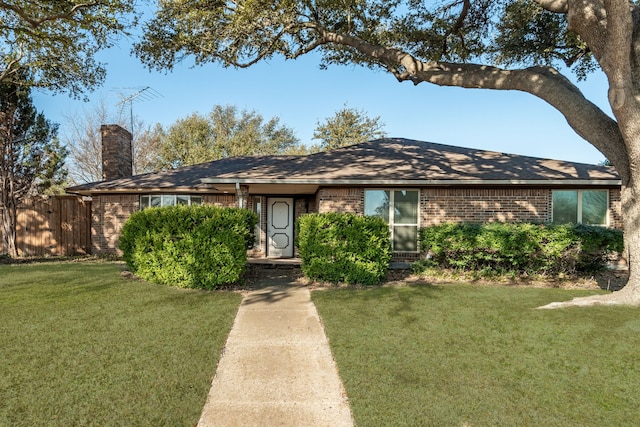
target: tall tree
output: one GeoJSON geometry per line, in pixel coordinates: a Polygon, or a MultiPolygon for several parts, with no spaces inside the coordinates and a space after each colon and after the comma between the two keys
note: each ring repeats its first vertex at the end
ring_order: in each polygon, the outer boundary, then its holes
{"type": "Polygon", "coordinates": [[[277,55],[293,59],[315,50],[321,53],[323,64],[356,64],[389,72],[400,82],[429,83],[444,86],[524,91],[544,100],[557,109],[577,133],[603,153],[612,163],[621,177],[625,240],[631,263],[629,281],[622,291],[579,303],[640,304],[640,167],[640,59],[640,6],[633,0],[446,0],[435,2],[407,0],[233,0],[222,2],[193,1],[161,2],[154,19],[147,24],[145,37],[137,47],[138,56],[151,67],[169,69],[185,55],[194,55],[197,64],[219,62],[227,66],[246,67],[277,55]],[[613,118],[588,100],[560,69],[573,69],[581,79],[598,66],[608,78],[608,96],[613,118]]]}
{"type": "Polygon", "coordinates": [[[104,66],[95,60],[95,55],[99,50],[112,46],[119,35],[125,34],[130,27],[136,23],[135,10],[135,2],[128,0],[109,0],[93,1],[71,0],[18,0],[6,1],[0,0],[0,83],[5,84],[9,83],[47,88],[55,92],[65,91],[76,97],[87,90],[93,89],[103,81],[105,74],[104,66]],[[22,68],[31,70],[30,78],[26,81],[21,74],[22,68]]]}
{"type": "Polygon", "coordinates": [[[66,172],[63,168],[66,150],[59,142],[57,138],[58,125],[50,122],[42,114],[37,112],[32,103],[29,88],[14,84],[0,84],[0,184],[2,192],[0,203],[0,216],[3,245],[10,257],[18,256],[16,245],[16,207],[25,197],[34,195],[62,182],[66,176],[66,172]]]}
{"type": "Polygon", "coordinates": [[[344,107],[336,112],[334,116],[328,118],[322,123],[318,122],[312,138],[320,141],[319,150],[329,150],[368,141],[386,136],[386,132],[383,131],[384,124],[380,120],[379,115],[373,118],[369,117],[365,111],[349,108],[345,105],[344,107]]]}
{"type": "Polygon", "coordinates": [[[195,113],[174,123],[164,134],[159,145],[159,168],[172,168],[215,160],[228,157],[273,154],[285,154],[296,152],[300,145],[293,130],[279,123],[279,118],[275,117],[265,122],[262,116],[254,111],[239,110],[233,105],[222,106],[218,105],[206,116],[195,113]]]}
{"type": "MultiPolygon", "coordinates": [[[[102,99],[92,105],[87,107],[80,113],[65,115],[66,125],[62,140],[69,149],[69,174],[73,183],[79,183],[94,182],[102,180],[102,144],[100,127],[104,124],[116,123],[126,128],[131,128],[130,118],[110,112],[106,101],[102,99]]],[[[157,150],[162,130],[159,124],[147,126],[141,118],[134,117],[132,133],[133,167],[134,174],[144,173],[153,171],[157,161],[157,150]]]]}

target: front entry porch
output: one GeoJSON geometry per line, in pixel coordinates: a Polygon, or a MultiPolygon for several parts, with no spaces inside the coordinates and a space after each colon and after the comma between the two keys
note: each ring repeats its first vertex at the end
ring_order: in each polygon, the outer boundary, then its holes
{"type": "Polygon", "coordinates": [[[269,264],[274,260],[285,260],[292,259],[294,264],[300,264],[295,247],[295,220],[301,215],[314,211],[315,201],[314,196],[310,195],[254,195],[248,197],[249,203],[248,207],[258,214],[259,222],[255,231],[255,244],[248,254],[252,263],[260,263],[269,264]]]}

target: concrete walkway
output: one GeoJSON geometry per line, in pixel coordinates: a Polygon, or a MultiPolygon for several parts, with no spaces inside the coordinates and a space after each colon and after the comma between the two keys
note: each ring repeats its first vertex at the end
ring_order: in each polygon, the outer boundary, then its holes
{"type": "Polygon", "coordinates": [[[291,272],[273,270],[264,282],[267,287],[246,293],[241,304],[217,369],[207,401],[199,422],[198,427],[221,426],[353,426],[350,409],[329,348],[328,342],[307,288],[294,285],[291,272]]]}

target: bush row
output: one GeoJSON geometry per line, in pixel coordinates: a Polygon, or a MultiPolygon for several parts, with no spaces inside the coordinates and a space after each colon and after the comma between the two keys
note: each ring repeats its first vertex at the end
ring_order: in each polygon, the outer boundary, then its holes
{"type": "MultiPolygon", "coordinates": [[[[120,248],[129,269],[146,280],[188,288],[214,289],[241,280],[246,268],[246,250],[253,245],[253,231],[258,219],[254,213],[246,209],[222,208],[211,206],[175,207],[148,209],[134,213],[124,225],[120,239],[120,248]]],[[[581,225],[550,225],[522,223],[489,223],[483,224],[448,223],[420,229],[420,247],[427,257],[413,266],[418,270],[424,267],[435,267],[500,274],[508,273],[550,274],[597,271],[604,268],[611,253],[623,251],[622,232],[616,229],[581,225]]],[[[385,276],[392,257],[389,227],[381,218],[344,213],[301,215],[296,224],[297,244],[304,274],[311,279],[366,285],[378,284],[385,276]]]]}
{"type": "Polygon", "coordinates": [[[133,213],[123,227],[120,238],[119,245],[128,268],[135,274],[148,281],[188,288],[215,289],[223,285],[238,282],[245,272],[247,259],[247,248],[253,246],[253,231],[258,219],[256,214],[245,209],[204,206],[179,206],[147,209],[133,213]]]}
{"type": "Polygon", "coordinates": [[[389,227],[382,218],[361,216],[348,213],[327,213],[325,214],[308,214],[300,217],[297,222],[297,243],[302,264],[302,271],[307,277],[336,283],[341,282],[352,284],[372,285],[378,283],[385,277],[392,254],[389,227]]]}
{"type": "Polygon", "coordinates": [[[515,223],[489,223],[483,224],[447,223],[420,229],[420,241],[422,250],[427,253],[427,259],[416,266],[434,266],[457,269],[501,273],[509,272],[535,274],[550,274],[597,271],[605,268],[609,255],[614,252],[623,252],[623,236],[621,231],[616,229],[582,225],[562,225],[515,223]]]}

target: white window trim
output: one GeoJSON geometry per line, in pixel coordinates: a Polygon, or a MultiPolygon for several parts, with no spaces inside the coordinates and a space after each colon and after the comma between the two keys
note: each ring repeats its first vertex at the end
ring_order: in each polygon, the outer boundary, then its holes
{"type": "Polygon", "coordinates": [[[551,221],[554,222],[553,213],[554,212],[553,205],[553,193],[556,191],[577,191],[577,223],[582,225],[582,213],[583,201],[582,193],[585,191],[597,191],[606,193],[606,220],[605,224],[595,224],[593,225],[604,227],[610,226],[610,190],[594,189],[580,189],[576,190],[572,189],[559,189],[555,190],[552,190],[551,199],[552,203],[551,210],[551,221]]]}
{"type": "Polygon", "coordinates": [[[154,207],[158,207],[173,206],[177,205],[177,196],[188,197],[188,206],[192,206],[192,198],[195,197],[200,198],[201,204],[203,199],[202,195],[192,194],[161,193],[159,194],[144,194],[140,195],[139,200],[139,206],[140,210],[147,208],[151,208],[151,197],[159,197],[161,202],[159,206],[152,206],[154,207]],[[165,205],[164,201],[166,197],[172,197],[174,204],[165,205]],[[145,206],[142,201],[145,197],[149,200],[145,206]]]}
{"type": "Polygon", "coordinates": [[[366,197],[367,191],[389,191],[389,222],[388,224],[390,232],[390,239],[393,246],[394,239],[394,227],[411,227],[415,226],[417,230],[416,241],[416,251],[395,250],[393,247],[393,252],[404,253],[419,253],[420,249],[419,235],[421,214],[420,216],[420,199],[421,193],[419,188],[364,188],[363,207],[363,211],[366,204],[366,197]],[[417,192],[417,223],[411,223],[395,224],[395,199],[394,192],[397,191],[413,191],[417,192]]]}

